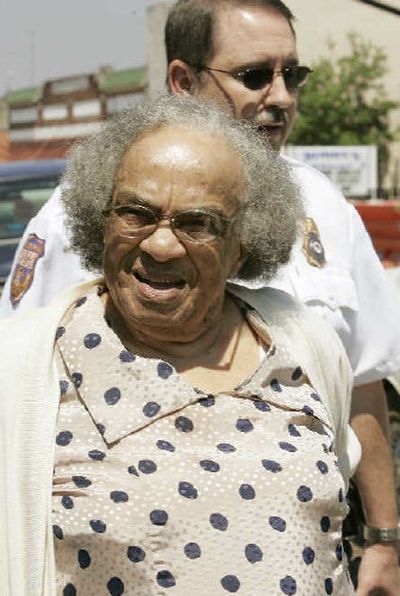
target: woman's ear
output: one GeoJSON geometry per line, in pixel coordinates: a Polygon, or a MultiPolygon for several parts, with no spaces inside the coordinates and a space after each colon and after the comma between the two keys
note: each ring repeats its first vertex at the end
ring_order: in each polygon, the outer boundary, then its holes
{"type": "Polygon", "coordinates": [[[110,224],[110,218],[111,217],[107,216],[104,218],[103,231],[103,243],[105,244],[109,234],[110,224]]]}
{"type": "Polygon", "coordinates": [[[229,279],[234,279],[239,273],[247,258],[247,254],[243,246],[239,244],[238,251],[238,255],[235,261],[233,262],[229,276],[229,279]]]}
{"type": "Polygon", "coordinates": [[[169,89],[172,93],[177,95],[182,94],[193,94],[193,89],[195,80],[192,69],[188,64],[181,60],[175,59],[170,62],[168,66],[167,79],[169,89]]]}

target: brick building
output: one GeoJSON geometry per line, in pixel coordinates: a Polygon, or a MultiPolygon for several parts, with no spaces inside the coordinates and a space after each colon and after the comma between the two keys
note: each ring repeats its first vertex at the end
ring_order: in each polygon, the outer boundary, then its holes
{"type": "Polygon", "coordinates": [[[96,74],[82,74],[54,79],[47,81],[40,87],[21,89],[9,92],[5,99],[8,104],[9,132],[9,145],[6,160],[57,158],[65,156],[71,144],[79,138],[97,130],[103,120],[111,115],[132,105],[142,97],[147,85],[145,68],[128,69],[116,71],[109,67],[104,67],[96,74]]]}

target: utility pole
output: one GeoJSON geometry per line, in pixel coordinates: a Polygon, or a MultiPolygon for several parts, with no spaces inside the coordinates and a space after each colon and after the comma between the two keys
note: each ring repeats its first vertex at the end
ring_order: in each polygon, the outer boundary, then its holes
{"type": "Polygon", "coordinates": [[[391,3],[389,4],[385,2],[378,0],[357,0],[364,3],[375,7],[384,11],[389,12],[393,14],[400,15],[400,5],[397,8],[396,4],[400,4],[399,2],[398,0],[397,1],[391,0],[391,3]]]}

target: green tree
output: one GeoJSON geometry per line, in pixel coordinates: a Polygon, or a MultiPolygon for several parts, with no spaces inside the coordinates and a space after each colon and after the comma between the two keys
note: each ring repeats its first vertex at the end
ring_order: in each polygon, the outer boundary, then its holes
{"type": "MultiPolygon", "coordinates": [[[[387,58],[383,49],[363,40],[356,33],[350,33],[348,37],[350,44],[350,53],[334,60],[329,58],[321,58],[311,65],[313,71],[307,84],[300,92],[299,114],[289,140],[292,144],[313,145],[329,145],[376,144],[380,147],[381,159],[385,157],[388,142],[394,139],[389,123],[389,113],[400,105],[387,98],[381,79],[387,71],[387,58]]],[[[332,51],[332,43],[327,46],[332,51]]]]}

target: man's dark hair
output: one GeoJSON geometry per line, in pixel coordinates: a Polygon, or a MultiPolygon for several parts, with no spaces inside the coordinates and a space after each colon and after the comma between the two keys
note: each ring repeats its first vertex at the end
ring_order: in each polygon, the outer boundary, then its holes
{"type": "Polygon", "coordinates": [[[175,59],[179,59],[190,65],[207,64],[214,54],[214,33],[216,12],[229,6],[244,8],[260,7],[281,14],[288,22],[295,36],[293,25],[294,15],[286,5],[280,0],[179,0],[171,7],[165,29],[165,43],[168,63],[175,59]]]}

